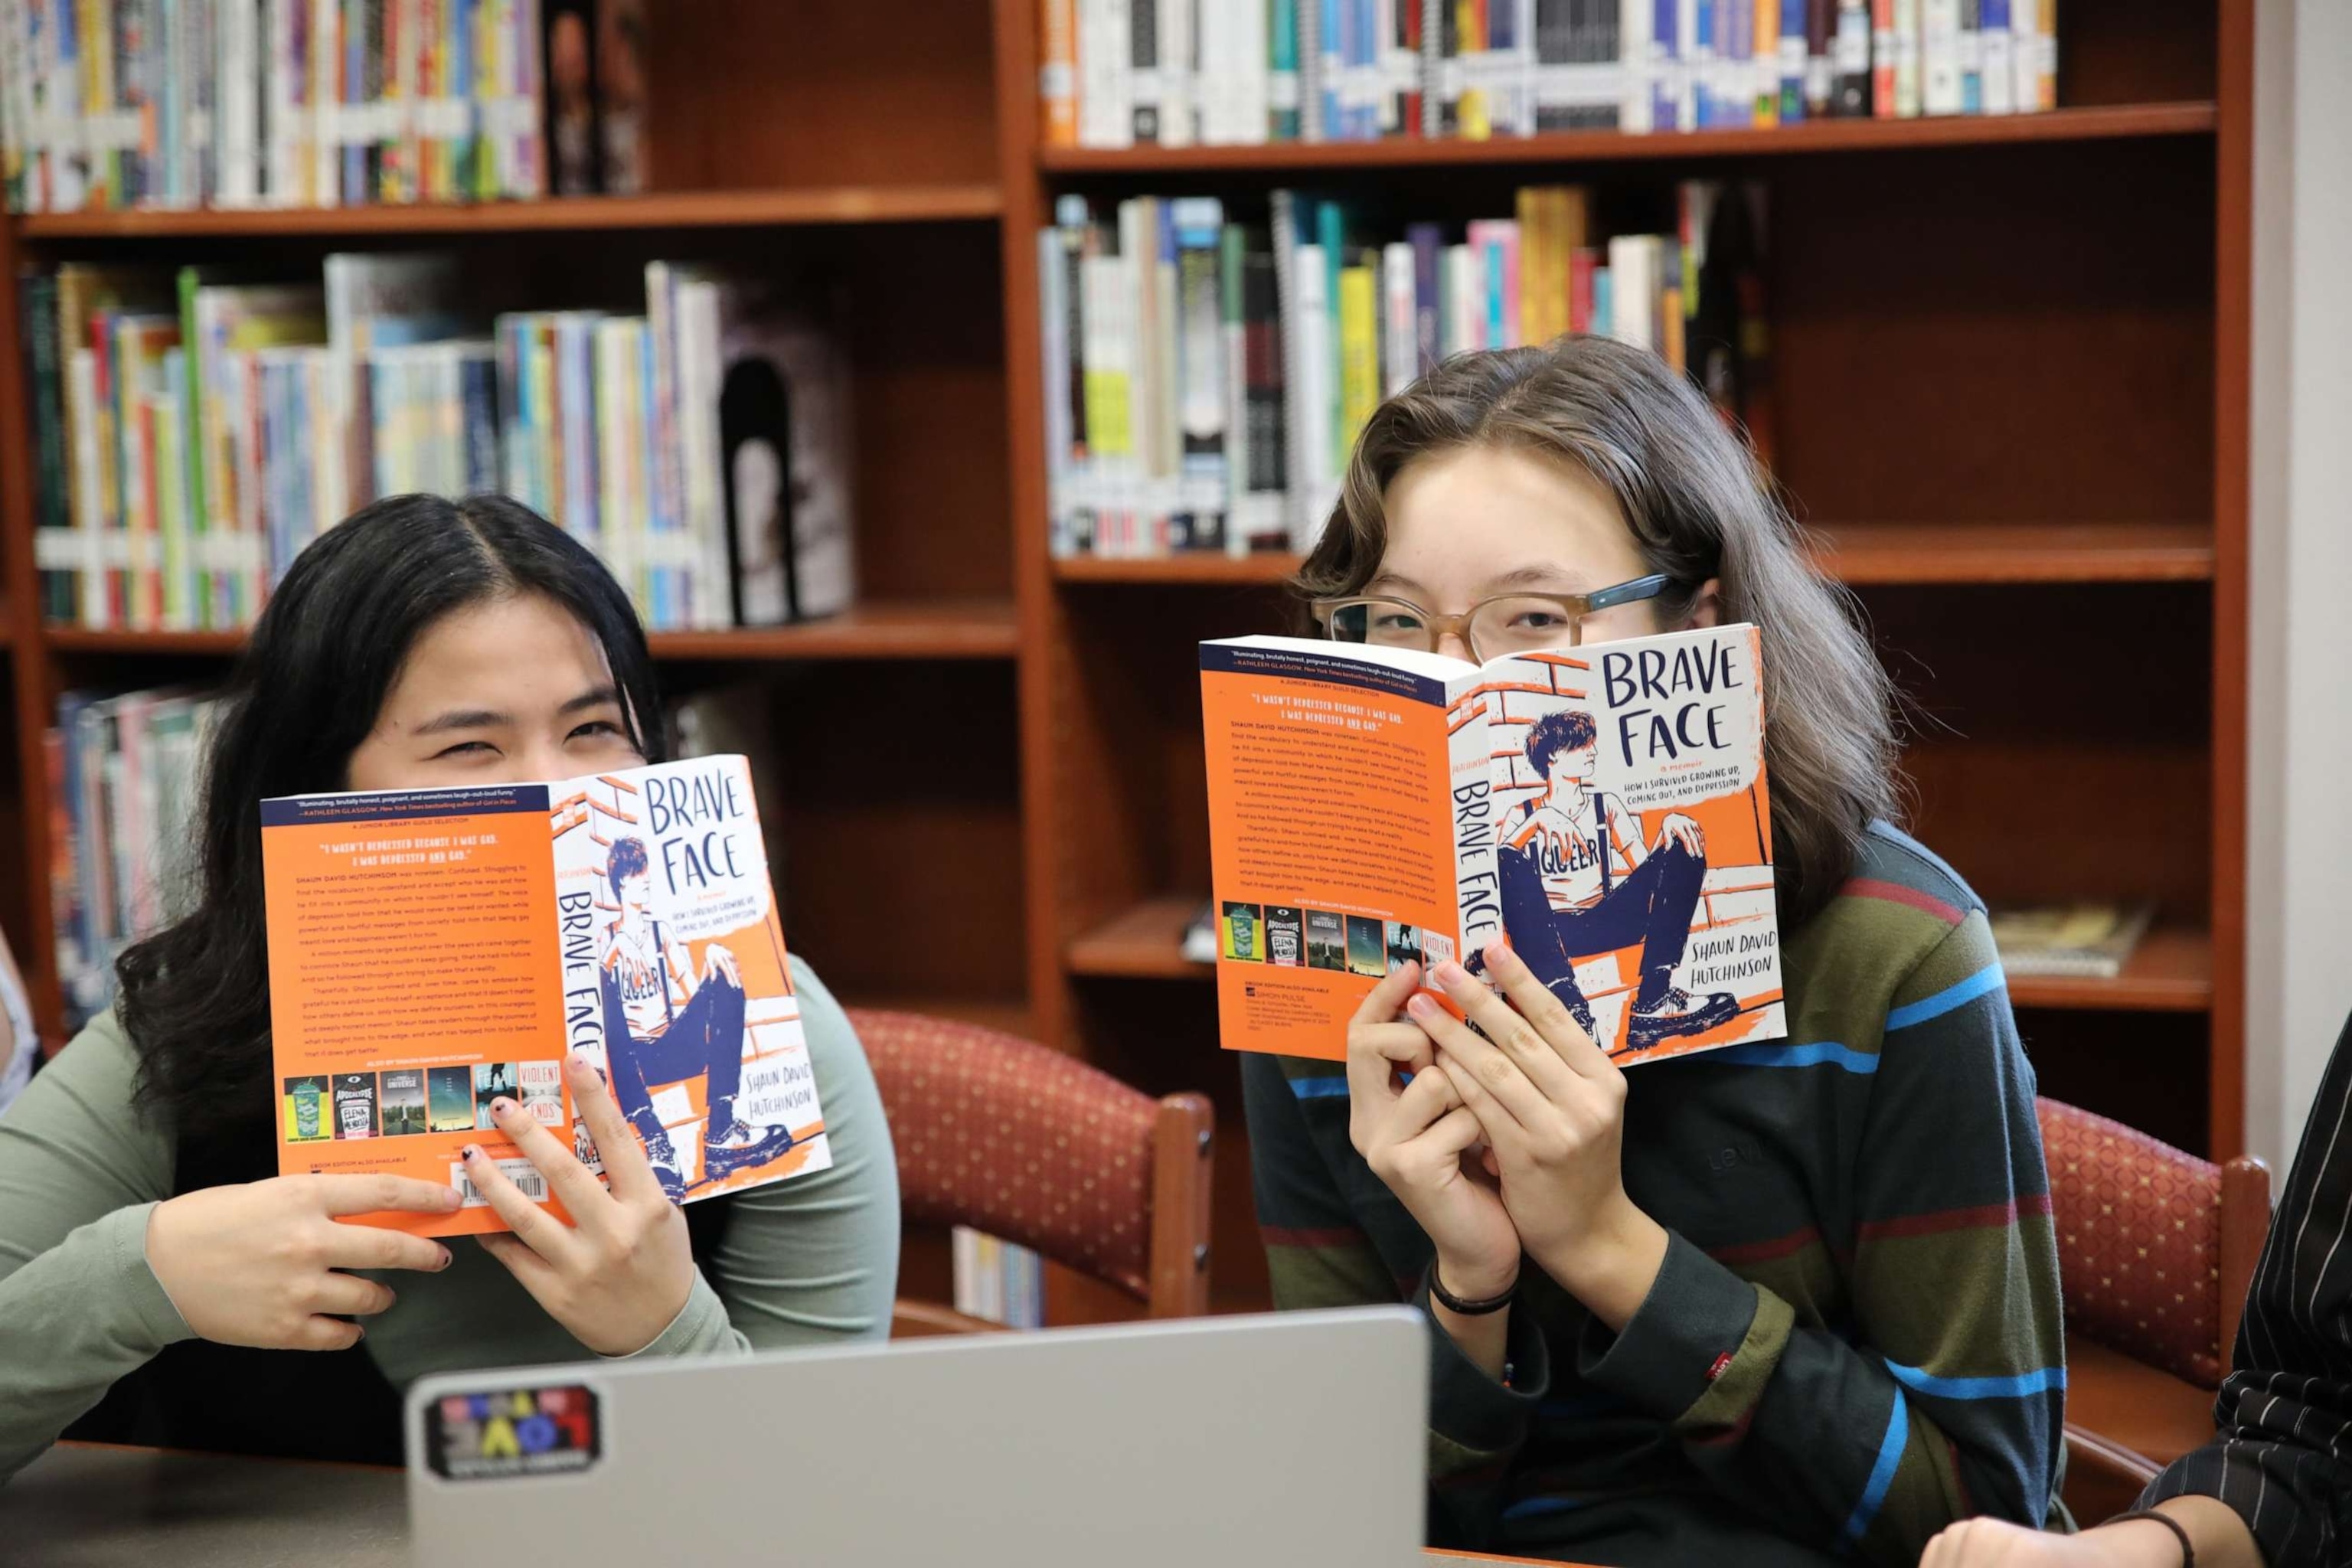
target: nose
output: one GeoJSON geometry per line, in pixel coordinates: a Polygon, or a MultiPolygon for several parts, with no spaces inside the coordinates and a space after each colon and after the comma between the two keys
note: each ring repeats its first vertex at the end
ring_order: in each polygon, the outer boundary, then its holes
{"type": "Polygon", "coordinates": [[[1475,657],[1465,637],[1458,632],[1447,631],[1440,635],[1437,648],[1439,653],[1467,661],[1474,660],[1475,657]]]}

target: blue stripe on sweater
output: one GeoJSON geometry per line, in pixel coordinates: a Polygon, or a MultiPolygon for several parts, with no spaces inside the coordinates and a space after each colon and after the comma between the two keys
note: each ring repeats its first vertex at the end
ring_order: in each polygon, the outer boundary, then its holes
{"type": "Polygon", "coordinates": [[[1896,1390],[1889,1420],[1874,1466],[1862,1496],[1843,1526],[1843,1539],[1848,1544],[1859,1543],[1883,1505],[1899,1466],[1901,1457],[1907,1441],[1907,1409],[1902,1393],[1896,1390]]]}
{"type": "Polygon", "coordinates": [[[1292,1078],[1288,1081],[1294,1096],[1301,1100],[1347,1096],[1348,1081],[1343,1074],[1292,1078]]]}
{"type": "Polygon", "coordinates": [[[1997,960],[1960,982],[1922,1000],[1894,1009],[1887,1016],[1885,1026],[1889,1032],[1922,1023],[1961,1006],[2005,985],[2005,976],[1997,960]]]}
{"type": "Polygon", "coordinates": [[[1778,1068],[1801,1068],[1829,1063],[1854,1074],[1868,1075],[1877,1071],[1878,1057],[1854,1051],[1842,1045],[1825,1042],[1803,1045],[1747,1045],[1724,1047],[1702,1058],[1724,1063],[1778,1068]]]}
{"type": "Polygon", "coordinates": [[[2046,1367],[2014,1375],[1955,1378],[1941,1377],[1890,1361],[1886,1363],[1892,1374],[1903,1384],[1922,1393],[1944,1398],[1968,1400],[2026,1397],[2053,1390],[2062,1391],[2066,1387],[2066,1370],[2062,1366],[2046,1367]]]}
{"type": "Polygon", "coordinates": [[[1552,1496],[1538,1496],[1526,1499],[1504,1508],[1501,1517],[1507,1520],[1521,1520],[1561,1513],[1582,1506],[1580,1500],[1552,1496]]]}

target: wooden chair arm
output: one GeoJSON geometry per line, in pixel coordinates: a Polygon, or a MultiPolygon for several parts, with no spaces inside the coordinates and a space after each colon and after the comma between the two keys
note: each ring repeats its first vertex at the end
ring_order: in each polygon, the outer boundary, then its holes
{"type": "Polygon", "coordinates": [[[894,1301],[890,1336],[894,1340],[950,1335],[1011,1331],[1007,1326],[933,1303],[902,1298],[894,1301]]]}
{"type": "Polygon", "coordinates": [[[2080,1527],[2087,1529],[2130,1509],[2146,1487],[2158,1476],[2159,1468],[2151,1459],[2132,1449],[2069,1423],[2064,1427],[2067,1458],[2063,1497],[2080,1527]]]}

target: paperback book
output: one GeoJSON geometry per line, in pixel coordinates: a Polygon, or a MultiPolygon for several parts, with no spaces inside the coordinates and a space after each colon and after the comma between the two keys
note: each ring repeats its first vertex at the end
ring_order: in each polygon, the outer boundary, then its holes
{"type": "Polygon", "coordinates": [[[451,1215],[378,1215],[366,1222],[441,1237],[508,1229],[467,1177],[459,1151],[477,1142],[530,1199],[562,1215],[543,1177],[494,1126],[489,1104],[503,1095],[603,1170],[562,1078],[567,1051],[598,1065],[670,1196],[686,1203],[828,1167],[831,1156],[774,901],[749,767],[742,756],[719,756],[542,784],[292,796],[261,805],[280,1173],[388,1172],[457,1186],[465,1205],[451,1215]]]}
{"type": "Polygon", "coordinates": [[[1501,934],[1599,1045],[1622,1065],[1781,1037],[1785,1026],[1763,731],[1760,637],[1745,624],[1499,658],[1479,665],[1415,649],[1255,636],[1201,645],[1222,1040],[1226,1047],[1340,1060],[1349,1022],[1372,985],[1410,961],[1430,968],[1450,958],[1482,973],[1484,949],[1501,934]]]}

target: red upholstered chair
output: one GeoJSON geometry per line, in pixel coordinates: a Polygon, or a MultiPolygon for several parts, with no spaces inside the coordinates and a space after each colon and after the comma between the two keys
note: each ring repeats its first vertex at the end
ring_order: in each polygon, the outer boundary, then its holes
{"type": "Polygon", "coordinates": [[[2260,1159],[2243,1155],[2218,1166],[2126,1126],[2046,1099],[2036,1102],[2049,1170],[2066,1321],[2068,1472],[2064,1497],[2078,1521],[2087,1526],[2125,1509],[2164,1464],[2211,1438],[2213,1398],[2228,1365],[2249,1286],[2269,1226],[2270,1172],[2260,1159]]]}
{"type": "MultiPolygon", "coordinates": [[[[1157,1100],[1070,1057],[1013,1036],[973,1025],[904,1013],[855,1009],[849,1012],[874,1072],[896,1146],[903,1216],[909,1227],[966,1225],[1036,1251],[1143,1305],[1150,1318],[1200,1315],[1207,1311],[1213,1112],[1204,1096],[1177,1093],[1157,1100]]],[[[936,1304],[900,1299],[894,1312],[893,1337],[994,1330],[997,1326],[936,1304]]]]}

